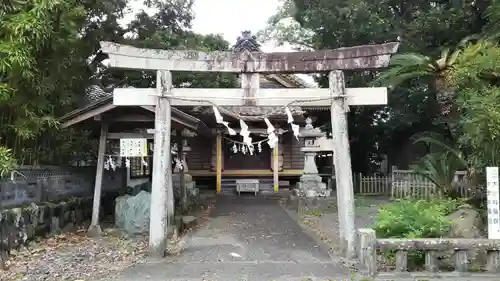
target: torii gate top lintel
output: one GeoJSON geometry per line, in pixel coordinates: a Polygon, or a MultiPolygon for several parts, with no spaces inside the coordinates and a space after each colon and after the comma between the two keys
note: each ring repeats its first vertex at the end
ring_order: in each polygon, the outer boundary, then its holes
{"type": "Polygon", "coordinates": [[[359,70],[380,68],[388,66],[391,55],[397,51],[400,44],[396,42],[374,45],[366,45],[327,50],[296,52],[274,52],[270,53],[256,52],[237,53],[229,51],[206,52],[190,50],[175,50],[143,49],[111,42],[101,42],[101,50],[110,57],[110,66],[119,68],[182,71],[253,73],[314,73],[335,70],[355,69],[359,70]]]}

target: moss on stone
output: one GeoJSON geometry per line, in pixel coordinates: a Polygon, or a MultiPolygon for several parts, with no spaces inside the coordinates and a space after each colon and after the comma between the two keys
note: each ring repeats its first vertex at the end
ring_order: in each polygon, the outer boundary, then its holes
{"type": "Polygon", "coordinates": [[[8,241],[2,242],[2,250],[7,251],[14,247],[18,247],[11,242],[11,237],[27,236],[30,240],[38,236],[45,236],[49,234],[51,230],[52,218],[55,217],[59,220],[59,225],[61,228],[70,223],[76,223],[76,212],[83,214],[82,220],[89,218],[92,210],[92,198],[82,198],[72,197],[58,202],[44,202],[36,204],[32,203],[27,205],[0,211],[0,230],[3,237],[8,237],[8,241]]]}

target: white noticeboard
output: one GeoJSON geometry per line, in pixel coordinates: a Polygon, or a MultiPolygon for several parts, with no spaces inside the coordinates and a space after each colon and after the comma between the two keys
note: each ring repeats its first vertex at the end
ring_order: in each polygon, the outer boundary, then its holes
{"type": "Polygon", "coordinates": [[[146,157],[147,155],[147,139],[139,138],[129,138],[125,139],[120,139],[120,156],[123,157],[146,157]]]}
{"type": "Polygon", "coordinates": [[[499,209],[500,205],[499,178],[499,171],[498,167],[487,167],[486,170],[487,192],[487,200],[488,222],[488,239],[500,239],[500,214],[499,209]]]}

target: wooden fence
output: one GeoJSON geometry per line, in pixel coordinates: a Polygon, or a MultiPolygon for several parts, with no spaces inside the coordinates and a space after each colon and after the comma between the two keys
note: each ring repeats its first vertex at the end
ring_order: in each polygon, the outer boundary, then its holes
{"type": "MultiPolygon", "coordinates": [[[[357,193],[361,195],[388,196],[395,198],[404,198],[427,199],[439,197],[442,195],[434,183],[423,175],[410,170],[393,170],[391,174],[387,176],[383,175],[375,175],[367,176],[360,174],[357,175],[355,181],[357,193]]],[[[461,171],[457,171],[453,184],[457,195],[463,198],[471,197],[473,194],[475,189],[470,185],[465,172],[461,171]]]]}

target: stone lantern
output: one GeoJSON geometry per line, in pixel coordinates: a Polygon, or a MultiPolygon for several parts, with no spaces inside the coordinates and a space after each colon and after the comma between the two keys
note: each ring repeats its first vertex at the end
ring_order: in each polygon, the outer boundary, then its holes
{"type": "MultiPolygon", "coordinates": [[[[172,177],[175,190],[177,196],[180,196],[180,177],[181,173],[183,173],[185,185],[187,191],[189,196],[198,196],[198,189],[196,188],[196,184],[191,175],[188,173],[189,171],[187,163],[187,158],[188,154],[191,150],[188,139],[194,137],[195,134],[185,129],[181,131],[182,139],[182,154],[177,156],[182,164],[182,169],[176,166],[173,171],[172,177]]],[[[176,143],[172,145],[172,150],[178,152],[178,144],[176,143]]],[[[174,136],[177,136],[175,131],[171,134],[174,136]]]]}
{"type": "Polygon", "coordinates": [[[300,138],[304,138],[304,147],[300,149],[304,154],[304,165],[303,174],[300,178],[300,182],[298,182],[296,192],[298,196],[307,197],[325,197],[330,195],[328,190],[326,184],[322,182],[322,178],[318,173],[318,169],[314,159],[320,150],[319,138],[323,136],[323,134],[319,128],[315,128],[313,127],[311,118],[307,118],[305,128],[300,133],[300,138]]]}

